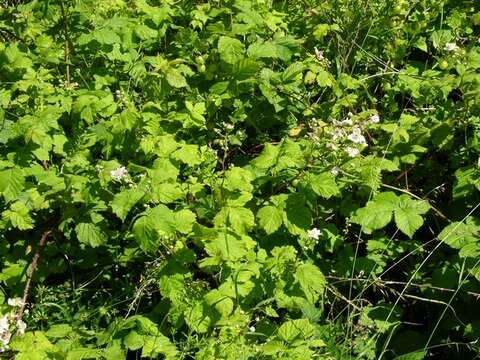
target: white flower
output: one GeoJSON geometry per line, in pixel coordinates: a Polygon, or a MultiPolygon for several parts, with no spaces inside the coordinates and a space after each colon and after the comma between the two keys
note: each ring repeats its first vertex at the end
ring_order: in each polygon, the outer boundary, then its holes
{"type": "Polygon", "coordinates": [[[116,97],[120,100],[123,100],[124,96],[122,91],[117,89],[115,92],[116,97]]]}
{"type": "Polygon", "coordinates": [[[335,119],[332,120],[332,125],[335,126],[352,126],[353,124],[351,118],[347,117],[347,118],[341,121],[339,121],[335,119]]]}
{"type": "Polygon", "coordinates": [[[4,332],[0,333],[0,352],[2,352],[6,349],[8,349],[8,345],[10,341],[11,335],[11,333],[7,331],[8,332],[4,332]]]}
{"type": "Polygon", "coordinates": [[[21,298],[17,297],[15,298],[10,298],[7,300],[7,304],[10,306],[15,307],[20,307],[23,303],[21,298]]]}
{"type": "Polygon", "coordinates": [[[365,137],[361,134],[361,129],[358,127],[354,127],[352,130],[352,132],[348,137],[349,140],[355,143],[360,144],[366,145],[366,141],[365,137]]]}
{"type": "Polygon", "coordinates": [[[3,352],[6,348],[7,350],[8,346],[11,336],[11,334],[9,330],[9,320],[8,318],[5,314],[4,316],[0,318],[0,352],[3,352]]]}
{"type": "Polygon", "coordinates": [[[234,129],[234,125],[232,124],[228,124],[230,123],[223,122],[223,125],[226,130],[232,130],[234,129]]]}
{"type": "Polygon", "coordinates": [[[16,321],[16,324],[17,330],[19,334],[24,334],[27,326],[25,322],[20,319],[16,321]]]}
{"type": "Polygon", "coordinates": [[[333,140],[335,140],[340,139],[346,136],[346,134],[344,130],[342,129],[335,129],[331,134],[333,140]]]}
{"type": "Polygon", "coordinates": [[[380,118],[379,115],[375,114],[371,116],[370,117],[369,119],[371,123],[375,124],[380,122],[380,118]]]}
{"type": "Polygon", "coordinates": [[[338,150],[338,146],[336,144],[332,143],[327,143],[326,146],[328,149],[333,150],[338,150]]]}
{"type": "Polygon", "coordinates": [[[447,51],[453,51],[457,49],[459,47],[455,44],[457,43],[446,43],[444,47],[444,50],[447,51]]]}
{"type": "Polygon", "coordinates": [[[364,136],[360,134],[357,134],[353,133],[349,135],[348,134],[348,139],[353,142],[357,144],[362,144],[366,145],[366,140],[364,136]]]}
{"type": "Polygon", "coordinates": [[[331,174],[335,176],[336,176],[339,174],[340,168],[338,166],[334,166],[336,167],[333,167],[330,171],[331,174]]]}
{"type": "Polygon", "coordinates": [[[318,61],[321,61],[325,59],[323,53],[323,51],[321,50],[319,50],[315,47],[314,46],[315,55],[318,61]]]}
{"type": "Polygon", "coordinates": [[[120,181],[126,177],[128,173],[127,169],[123,166],[121,166],[111,171],[110,174],[112,178],[116,181],[120,181]]]}
{"type": "Polygon", "coordinates": [[[7,316],[6,315],[0,318],[0,333],[2,333],[6,331],[8,332],[9,326],[9,320],[7,316]]]}
{"type": "Polygon", "coordinates": [[[352,134],[353,134],[357,136],[362,134],[362,133],[361,129],[357,126],[356,126],[352,128],[352,134]]]}
{"type": "Polygon", "coordinates": [[[359,155],[360,151],[356,148],[350,147],[348,147],[345,149],[347,153],[350,157],[355,157],[359,155]]]}
{"type": "Polygon", "coordinates": [[[318,240],[320,235],[321,235],[321,231],[319,229],[315,228],[308,230],[307,233],[309,238],[312,239],[318,240]]]}
{"type": "Polygon", "coordinates": [[[255,332],[256,330],[255,326],[250,326],[249,328],[250,332],[255,332]]]}
{"type": "Polygon", "coordinates": [[[318,142],[320,139],[317,134],[313,132],[309,132],[308,134],[307,132],[307,136],[312,140],[316,142],[318,142]]]}

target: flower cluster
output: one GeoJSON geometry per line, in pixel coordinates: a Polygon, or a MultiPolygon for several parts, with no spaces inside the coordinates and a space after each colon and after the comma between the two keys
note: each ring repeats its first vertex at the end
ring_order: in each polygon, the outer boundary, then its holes
{"type": "Polygon", "coordinates": [[[124,180],[128,177],[128,173],[127,169],[123,166],[120,166],[110,172],[110,175],[112,179],[116,181],[120,181],[124,180]]]}
{"type": "Polygon", "coordinates": [[[444,50],[449,52],[454,51],[458,49],[458,45],[457,47],[456,43],[446,43],[444,47],[444,50]]]}
{"type": "Polygon", "coordinates": [[[330,65],[330,61],[324,56],[324,51],[322,50],[317,49],[317,47],[314,47],[314,52],[316,60],[320,62],[321,64],[325,66],[329,66],[330,65]]]}
{"type": "Polygon", "coordinates": [[[322,50],[318,50],[317,47],[314,47],[314,50],[316,58],[319,61],[323,61],[325,59],[323,53],[323,51],[322,50]]]}
{"type": "Polygon", "coordinates": [[[19,334],[24,334],[26,329],[26,323],[22,320],[17,318],[15,311],[17,307],[23,306],[22,298],[11,298],[7,300],[7,304],[13,308],[11,312],[0,317],[0,353],[8,349],[8,345],[11,339],[12,335],[15,330],[12,327],[16,328],[16,332],[19,334]]]}
{"type": "Polygon", "coordinates": [[[115,92],[115,94],[116,98],[120,101],[124,101],[125,99],[125,95],[122,91],[117,89],[115,92]]]}
{"type": "Polygon", "coordinates": [[[307,234],[310,240],[311,239],[318,240],[320,235],[322,234],[321,230],[315,227],[307,231],[307,234]]]}
{"type": "Polygon", "coordinates": [[[337,176],[340,172],[340,168],[338,166],[334,166],[330,171],[330,172],[333,176],[337,176]]]}
{"type": "Polygon", "coordinates": [[[318,244],[320,236],[322,235],[322,231],[315,227],[314,228],[307,230],[307,232],[306,236],[298,240],[300,240],[300,244],[303,248],[305,250],[313,250],[316,245],[318,244]]]}
{"type": "Polygon", "coordinates": [[[352,131],[347,137],[349,140],[356,144],[360,144],[366,146],[367,146],[367,143],[365,138],[362,134],[362,133],[361,129],[357,126],[352,127],[352,131]]]}
{"type": "Polygon", "coordinates": [[[340,145],[346,145],[343,148],[349,157],[356,157],[360,154],[361,149],[368,146],[367,140],[363,134],[363,128],[369,124],[378,124],[380,121],[380,116],[377,114],[371,115],[368,119],[356,123],[353,119],[353,114],[349,112],[346,118],[340,121],[333,119],[332,122],[332,127],[329,132],[329,134],[331,141],[326,144],[327,148],[331,150],[338,150],[340,145]]]}
{"type": "Polygon", "coordinates": [[[226,131],[227,129],[227,133],[229,131],[232,131],[233,130],[235,126],[232,124],[225,122],[223,122],[223,125],[226,131]]]}
{"type": "Polygon", "coordinates": [[[349,157],[357,157],[360,153],[360,152],[357,148],[348,146],[348,147],[345,148],[345,150],[349,157]]]}
{"type": "Polygon", "coordinates": [[[0,317],[0,352],[2,352],[8,349],[8,345],[10,341],[11,336],[10,329],[10,321],[8,315],[3,315],[5,316],[0,317]]]}
{"type": "Polygon", "coordinates": [[[371,115],[369,119],[372,124],[376,124],[380,122],[380,118],[378,114],[371,115]]]}
{"type": "Polygon", "coordinates": [[[68,90],[73,90],[79,87],[79,84],[76,82],[71,82],[63,81],[61,78],[59,81],[59,85],[65,89],[68,90]]]}

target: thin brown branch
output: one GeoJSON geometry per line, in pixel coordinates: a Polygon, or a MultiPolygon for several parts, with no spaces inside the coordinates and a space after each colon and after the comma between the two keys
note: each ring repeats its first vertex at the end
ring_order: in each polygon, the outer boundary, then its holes
{"type": "Polygon", "coordinates": [[[382,186],[390,189],[402,192],[411,196],[415,198],[416,199],[426,201],[435,213],[446,221],[450,222],[452,221],[437,208],[432,205],[431,201],[427,200],[429,199],[422,198],[416,195],[408,190],[400,188],[390,185],[383,183],[382,186]]]}
{"type": "MultiPolygon", "coordinates": [[[[342,282],[368,282],[380,286],[385,287],[388,285],[400,285],[404,286],[408,283],[401,281],[396,281],[376,279],[352,278],[347,278],[332,276],[326,276],[327,279],[338,280],[333,283],[342,282]]],[[[453,292],[457,291],[456,289],[446,288],[435,286],[428,284],[422,284],[410,283],[409,286],[420,288],[424,288],[434,290],[448,292],[453,292]]],[[[473,296],[480,300],[480,293],[470,292],[472,291],[466,291],[465,293],[473,296]]]]}
{"type": "Polygon", "coordinates": [[[43,160],[42,163],[42,165],[45,171],[48,171],[49,165],[48,167],[48,162],[45,160],[43,160]]]}
{"type": "Polygon", "coordinates": [[[347,298],[339,291],[334,287],[332,286],[326,286],[326,289],[333,293],[336,296],[344,301],[350,305],[358,311],[359,311],[363,310],[358,306],[351,300],[350,300],[347,298]]]}
{"type": "Polygon", "coordinates": [[[35,252],[29,269],[27,272],[27,278],[24,289],[22,299],[21,305],[15,317],[17,320],[21,320],[23,316],[31,287],[33,275],[35,271],[38,266],[40,255],[40,250],[42,249],[53,230],[49,229],[44,232],[41,237],[39,241],[38,246],[35,252]]]}

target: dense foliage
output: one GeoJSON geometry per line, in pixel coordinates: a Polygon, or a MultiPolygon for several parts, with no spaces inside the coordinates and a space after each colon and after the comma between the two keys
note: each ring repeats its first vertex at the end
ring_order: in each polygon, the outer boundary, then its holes
{"type": "Polygon", "coordinates": [[[479,216],[480,162],[480,3],[460,0],[309,0],[287,1],[263,0],[42,0],[26,1],[2,0],[0,18],[0,357],[23,359],[121,359],[125,358],[196,359],[472,359],[480,355],[480,220],[479,216]]]}

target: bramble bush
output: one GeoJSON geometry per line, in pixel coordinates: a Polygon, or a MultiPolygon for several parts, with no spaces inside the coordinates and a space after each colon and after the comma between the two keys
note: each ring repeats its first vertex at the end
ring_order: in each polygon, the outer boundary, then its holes
{"type": "Polygon", "coordinates": [[[460,0],[297,0],[195,0],[2,0],[0,16],[0,357],[20,359],[306,359],[472,359],[480,356],[480,194],[480,3],[460,0]]]}

